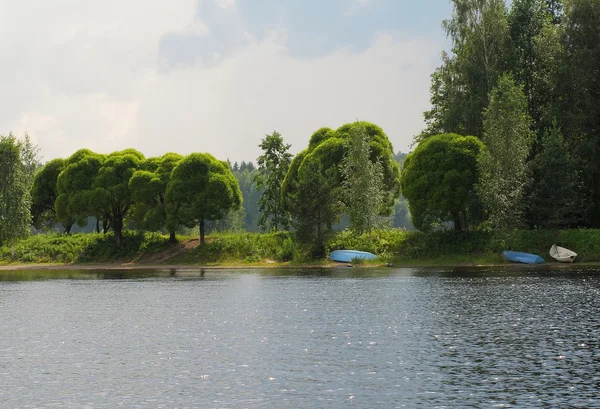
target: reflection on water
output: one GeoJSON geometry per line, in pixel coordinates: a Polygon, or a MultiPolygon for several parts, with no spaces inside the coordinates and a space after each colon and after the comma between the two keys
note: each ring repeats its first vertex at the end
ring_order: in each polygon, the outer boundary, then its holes
{"type": "Polygon", "coordinates": [[[327,407],[340,408],[453,407],[600,407],[600,323],[600,276],[595,269],[468,268],[462,269],[338,269],[258,270],[42,270],[0,271],[0,314],[2,326],[0,341],[0,407],[112,408],[116,407],[289,408],[327,407]]]}

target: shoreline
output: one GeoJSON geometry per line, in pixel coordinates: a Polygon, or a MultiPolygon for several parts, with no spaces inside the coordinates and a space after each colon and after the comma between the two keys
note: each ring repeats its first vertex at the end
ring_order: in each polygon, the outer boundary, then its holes
{"type": "Polygon", "coordinates": [[[72,264],[30,263],[0,264],[0,271],[31,270],[148,270],[237,270],[260,269],[324,269],[347,268],[415,268],[431,269],[438,268],[460,268],[487,269],[491,268],[514,269],[541,269],[550,268],[554,269],[589,268],[600,268],[600,262],[563,263],[555,262],[548,262],[541,264],[495,263],[452,263],[438,264],[434,262],[428,263],[366,264],[353,265],[346,263],[336,263],[330,262],[319,264],[281,264],[273,263],[257,265],[225,265],[177,264],[100,263],[72,264]]]}

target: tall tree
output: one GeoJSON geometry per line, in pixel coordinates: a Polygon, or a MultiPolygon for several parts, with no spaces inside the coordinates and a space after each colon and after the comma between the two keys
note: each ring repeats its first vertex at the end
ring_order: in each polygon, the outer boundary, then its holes
{"type": "Polygon", "coordinates": [[[532,227],[538,227],[558,229],[577,225],[582,217],[585,204],[583,197],[581,180],[578,161],[568,143],[564,138],[556,123],[547,131],[541,141],[539,152],[529,164],[530,177],[526,186],[526,193],[525,205],[527,222],[532,227]]]}
{"type": "Polygon", "coordinates": [[[293,223],[298,239],[303,243],[310,245],[312,258],[321,258],[325,256],[327,243],[333,232],[332,227],[334,223],[338,221],[341,210],[341,204],[338,199],[340,186],[335,181],[332,168],[325,170],[319,158],[309,157],[302,164],[298,170],[297,188],[289,197],[290,210],[294,216],[293,223]]]}
{"type": "Polygon", "coordinates": [[[524,185],[526,180],[527,170],[527,160],[533,140],[530,129],[531,120],[527,113],[527,101],[522,89],[517,86],[511,76],[505,75],[500,78],[497,88],[490,93],[490,106],[485,110],[484,129],[484,142],[488,149],[480,153],[478,163],[480,178],[478,188],[480,199],[489,212],[489,219],[492,226],[504,229],[517,227],[522,223],[524,185]]]}
{"type": "Polygon", "coordinates": [[[37,149],[28,139],[18,140],[12,133],[7,136],[0,135],[0,243],[9,242],[12,246],[16,238],[28,235],[31,224],[31,199],[30,190],[35,169],[37,165],[37,149]]]}
{"type": "Polygon", "coordinates": [[[281,187],[290,165],[292,156],[289,152],[290,145],[285,143],[280,133],[274,131],[271,135],[267,135],[263,138],[259,146],[262,150],[263,154],[257,158],[258,168],[258,172],[255,177],[255,181],[257,188],[262,194],[259,200],[260,217],[257,224],[266,231],[288,230],[290,223],[290,219],[289,215],[283,208],[281,197],[281,187]]]}
{"type": "Polygon", "coordinates": [[[406,159],[402,174],[402,188],[404,196],[408,199],[413,225],[420,230],[428,231],[446,221],[453,221],[455,230],[459,231],[468,228],[468,221],[477,222],[476,217],[479,205],[474,187],[478,180],[477,158],[480,153],[485,151],[485,147],[479,139],[472,136],[462,136],[455,134],[443,134],[428,138],[420,143],[414,151],[406,159]]]}
{"type": "Polygon", "coordinates": [[[227,163],[216,159],[212,155],[203,153],[194,153],[187,156],[174,168],[167,189],[166,198],[168,223],[174,225],[184,224],[188,227],[199,226],[200,244],[205,244],[205,221],[210,220],[220,220],[231,211],[239,209],[242,203],[242,198],[239,186],[227,163]]]}
{"type": "Polygon", "coordinates": [[[451,18],[443,22],[443,26],[452,41],[452,54],[442,54],[442,65],[432,74],[431,100],[432,108],[424,114],[427,126],[425,132],[416,138],[417,142],[428,136],[445,133],[453,133],[473,135],[481,138],[483,131],[482,116],[483,110],[488,104],[488,95],[495,85],[500,74],[505,71],[510,60],[511,50],[506,7],[504,0],[453,0],[454,10],[451,18]]]}
{"type": "Polygon", "coordinates": [[[552,24],[551,16],[547,9],[547,5],[545,0],[513,0],[509,16],[509,28],[514,49],[514,60],[511,68],[516,80],[517,84],[522,86],[528,102],[529,113],[533,120],[533,125],[537,125],[540,113],[539,101],[539,92],[536,88],[536,78],[539,64],[536,57],[536,39],[541,33],[545,26],[552,24]]]}
{"type": "Polygon", "coordinates": [[[349,217],[351,228],[359,234],[371,231],[375,226],[383,201],[383,172],[382,165],[378,162],[372,162],[370,158],[370,150],[368,136],[363,125],[359,123],[350,131],[350,137],[347,141],[346,151],[341,163],[342,185],[342,193],[346,206],[345,210],[349,217]]]}
{"type": "Polygon", "coordinates": [[[600,2],[596,0],[566,0],[565,5],[565,12],[563,20],[564,30],[563,39],[564,43],[565,59],[559,75],[559,101],[560,107],[558,117],[559,123],[567,140],[575,141],[578,156],[584,159],[585,163],[582,174],[585,187],[589,193],[591,206],[585,224],[594,227],[600,227],[600,2]]]}

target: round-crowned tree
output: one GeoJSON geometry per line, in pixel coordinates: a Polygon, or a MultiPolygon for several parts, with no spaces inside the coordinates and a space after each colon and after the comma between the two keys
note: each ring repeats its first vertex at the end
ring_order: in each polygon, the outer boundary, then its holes
{"type": "Polygon", "coordinates": [[[402,173],[401,184],[403,194],[408,200],[414,226],[420,230],[427,231],[439,224],[448,221],[453,221],[456,232],[467,228],[469,223],[474,221],[479,204],[475,190],[475,185],[478,180],[477,158],[480,152],[486,149],[484,144],[478,138],[471,136],[462,136],[455,134],[443,134],[430,137],[421,142],[413,152],[406,157],[402,173]]]}
{"type": "Polygon", "coordinates": [[[173,170],[167,187],[166,198],[167,224],[174,225],[199,226],[200,238],[200,244],[205,243],[205,220],[220,220],[230,211],[240,209],[242,202],[242,195],[237,181],[233,175],[227,162],[219,161],[209,154],[203,153],[193,153],[184,158],[173,170]]]}

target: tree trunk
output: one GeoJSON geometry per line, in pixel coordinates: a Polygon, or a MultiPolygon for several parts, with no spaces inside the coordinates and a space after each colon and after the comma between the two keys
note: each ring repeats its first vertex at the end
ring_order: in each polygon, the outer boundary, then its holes
{"type": "Polygon", "coordinates": [[[171,231],[170,233],[169,242],[172,243],[177,243],[177,241],[175,231],[171,231]]]}
{"type": "Polygon", "coordinates": [[[64,233],[67,235],[70,235],[71,231],[73,225],[71,224],[65,225],[63,224],[64,229],[64,233]]]}
{"type": "Polygon", "coordinates": [[[122,235],[123,225],[123,221],[121,220],[114,220],[112,224],[112,228],[115,234],[116,241],[117,247],[121,247],[123,239],[123,233],[122,235]]]}
{"type": "Polygon", "coordinates": [[[11,257],[14,262],[15,259],[15,253],[14,242],[14,238],[11,238],[11,257]]]}
{"type": "Polygon", "coordinates": [[[457,214],[453,214],[452,218],[453,216],[454,229],[456,232],[460,232],[462,231],[462,227],[461,222],[460,213],[455,213],[457,214]]]}
{"type": "Polygon", "coordinates": [[[200,239],[200,243],[201,245],[205,243],[205,223],[204,219],[201,219],[199,223],[200,239]]]}
{"type": "Polygon", "coordinates": [[[110,222],[108,220],[104,220],[103,223],[103,233],[106,234],[109,230],[111,226],[110,227],[110,222]]]}
{"type": "Polygon", "coordinates": [[[96,217],[96,233],[99,234],[100,232],[100,223],[99,218],[96,217]]]}

